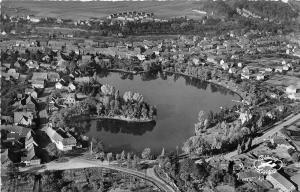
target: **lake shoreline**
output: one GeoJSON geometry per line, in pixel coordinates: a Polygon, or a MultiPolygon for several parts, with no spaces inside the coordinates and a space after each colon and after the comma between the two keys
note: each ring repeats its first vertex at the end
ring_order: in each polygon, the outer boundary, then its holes
{"type": "Polygon", "coordinates": [[[81,121],[84,120],[117,120],[126,122],[131,123],[147,123],[155,121],[155,118],[151,119],[142,119],[132,118],[128,118],[121,116],[111,116],[113,117],[108,116],[104,116],[90,115],[75,115],[71,118],[76,118],[76,119],[81,121]]]}
{"type": "MultiPolygon", "coordinates": [[[[221,80],[221,82],[214,80],[210,79],[212,80],[202,80],[217,85],[218,85],[223,87],[233,92],[239,96],[241,101],[245,99],[246,96],[245,96],[243,91],[239,90],[238,89],[238,88],[231,86],[227,84],[224,84],[221,80]]],[[[115,72],[126,73],[135,75],[139,74],[146,73],[146,71],[138,71],[140,72],[134,71],[129,71],[122,69],[110,69],[107,71],[111,72],[115,72]]],[[[175,72],[164,70],[161,71],[164,72],[173,74],[177,74],[183,76],[195,78],[201,80],[203,79],[201,79],[192,75],[190,75],[178,72],[175,72]]]]}

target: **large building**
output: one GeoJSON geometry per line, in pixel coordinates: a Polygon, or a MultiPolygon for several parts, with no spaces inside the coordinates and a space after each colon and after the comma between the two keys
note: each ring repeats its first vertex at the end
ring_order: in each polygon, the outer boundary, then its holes
{"type": "Polygon", "coordinates": [[[296,190],[296,187],[288,180],[283,176],[279,173],[277,172],[272,174],[271,174],[266,177],[266,179],[270,182],[271,182],[275,189],[277,189],[282,192],[291,192],[296,190]]]}
{"type": "Polygon", "coordinates": [[[55,143],[56,146],[59,150],[63,151],[67,151],[72,150],[72,148],[76,146],[77,143],[76,140],[70,133],[66,132],[60,128],[57,130],[52,129],[52,127],[50,126],[48,126],[45,131],[52,142],[55,143]]]}

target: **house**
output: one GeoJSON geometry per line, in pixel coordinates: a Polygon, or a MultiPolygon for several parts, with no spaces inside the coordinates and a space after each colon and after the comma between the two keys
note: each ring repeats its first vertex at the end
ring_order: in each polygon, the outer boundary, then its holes
{"type": "Polygon", "coordinates": [[[30,111],[35,113],[36,112],[36,108],[38,104],[37,103],[35,99],[30,95],[25,95],[24,98],[23,98],[19,101],[17,101],[17,102],[13,104],[13,106],[18,108],[19,109],[27,111],[30,111]]]}
{"type": "Polygon", "coordinates": [[[283,65],[282,68],[282,70],[287,71],[289,70],[289,66],[287,65],[283,65]]]}
{"type": "Polygon", "coordinates": [[[9,161],[8,153],[8,149],[1,149],[1,155],[0,153],[1,157],[1,166],[6,165],[8,165],[9,161]]]}
{"type": "Polygon", "coordinates": [[[244,67],[242,70],[241,77],[241,79],[250,79],[250,71],[248,67],[244,67]]]}
{"type": "Polygon", "coordinates": [[[45,81],[43,80],[35,80],[31,82],[33,88],[38,88],[42,89],[45,88],[45,81]]]}
{"type": "Polygon", "coordinates": [[[297,174],[291,177],[291,180],[297,185],[298,191],[300,190],[300,173],[297,174]]]}
{"type": "Polygon", "coordinates": [[[0,128],[6,131],[8,133],[7,136],[6,142],[8,142],[12,144],[13,145],[18,145],[20,148],[17,150],[24,152],[24,155],[27,156],[29,155],[30,157],[30,150],[31,150],[35,147],[33,146],[38,146],[33,139],[31,129],[20,126],[14,125],[4,125],[0,128]]]}
{"type": "Polygon", "coordinates": [[[86,76],[88,77],[76,77],[74,81],[77,83],[89,83],[90,81],[90,77],[86,76]]]}
{"type": "Polygon", "coordinates": [[[279,146],[284,147],[288,149],[292,148],[291,149],[295,148],[285,139],[285,138],[277,136],[276,136],[271,139],[271,143],[276,144],[279,146]]]}
{"type": "Polygon", "coordinates": [[[88,64],[91,60],[91,55],[83,55],[82,58],[82,64],[88,64]]]}
{"type": "Polygon", "coordinates": [[[259,174],[261,173],[256,172],[258,171],[253,170],[249,169],[251,170],[246,170],[242,171],[237,174],[238,175],[238,179],[241,180],[245,181],[249,179],[249,180],[253,178],[258,178],[263,176],[259,174]]]}
{"type": "Polygon", "coordinates": [[[15,79],[19,79],[20,75],[20,74],[15,71],[17,70],[12,68],[7,71],[8,76],[14,78],[15,79]]]}
{"type": "Polygon", "coordinates": [[[31,96],[32,98],[37,99],[38,95],[38,93],[32,88],[26,88],[24,92],[26,94],[31,96]]]}
{"type": "Polygon", "coordinates": [[[260,73],[258,75],[257,73],[256,80],[260,81],[258,80],[264,80],[264,74],[260,73]]]}
{"type": "Polygon", "coordinates": [[[49,82],[56,82],[60,79],[60,75],[58,73],[54,72],[48,72],[47,78],[49,82]]]}
{"type": "Polygon", "coordinates": [[[13,66],[14,66],[14,68],[20,69],[21,67],[20,61],[19,60],[15,62],[13,66]]]}
{"type": "Polygon", "coordinates": [[[291,192],[296,190],[296,188],[294,184],[292,183],[279,173],[277,172],[275,172],[275,173],[267,175],[266,179],[270,182],[271,182],[275,189],[278,189],[283,192],[291,192]]]}
{"type": "Polygon", "coordinates": [[[64,104],[71,105],[75,104],[76,102],[76,95],[74,94],[69,94],[65,97],[64,104]]]}
{"type": "Polygon", "coordinates": [[[26,62],[25,65],[30,69],[38,69],[39,67],[38,63],[36,61],[30,60],[26,62]]]}
{"type": "Polygon", "coordinates": [[[40,81],[46,81],[48,76],[48,73],[38,72],[34,72],[32,77],[31,80],[33,81],[37,81],[35,80],[40,81]]]}
{"type": "Polygon", "coordinates": [[[271,68],[265,68],[265,71],[268,72],[272,72],[274,70],[271,68]]]}
{"type": "Polygon", "coordinates": [[[61,82],[57,82],[55,85],[55,88],[58,89],[62,89],[64,87],[61,82]]]}
{"type": "Polygon", "coordinates": [[[276,67],[275,70],[275,72],[282,73],[283,72],[283,68],[281,67],[276,67]]]}
{"type": "Polygon", "coordinates": [[[300,100],[300,86],[291,85],[286,88],[286,93],[288,97],[289,98],[293,100],[300,100]]]}
{"type": "Polygon", "coordinates": [[[41,162],[41,158],[40,160],[36,155],[36,151],[34,146],[32,146],[32,147],[25,151],[25,152],[24,156],[21,156],[21,163],[25,163],[27,166],[30,165],[40,165],[41,162]]]}
{"type": "Polygon", "coordinates": [[[223,63],[220,64],[223,70],[228,70],[229,68],[228,64],[223,62],[223,63]]]}
{"type": "Polygon", "coordinates": [[[230,70],[228,72],[231,74],[235,74],[237,72],[236,68],[232,67],[228,69],[230,70]]]}
{"type": "Polygon", "coordinates": [[[14,112],[14,124],[17,125],[24,125],[28,126],[32,125],[34,117],[33,113],[29,111],[24,111],[20,112],[14,112]]]}
{"type": "Polygon", "coordinates": [[[71,92],[76,90],[76,86],[72,83],[70,82],[68,86],[69,91],[71,92]]]}
{"type": "Polygon", "coordinates": [[[55,143],[56,146],[59,150],[64,151],[72,150],[72,148],[76,146],[77,142],[75,138],[69,133],[60,128],[57,130],[56,131],[49,125],[46,129],[45,131],[48,136],[53,143],[55,143]]]}

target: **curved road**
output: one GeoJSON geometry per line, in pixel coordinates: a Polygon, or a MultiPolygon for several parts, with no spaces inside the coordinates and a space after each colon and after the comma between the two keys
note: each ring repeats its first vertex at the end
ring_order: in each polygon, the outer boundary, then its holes
{"type": "Polygon", "coordinates": [[[151,182],[152,183],[162,191],[167,192],[176,192],[171,186],[158,177],[155,173],[154,169],[152,168],[147,169],[146,172],[143,172],[125,168],[116,166],[116,164],[110,163],[106,161],[102,162],[98,160],[89,160],[82,158],[77,157],[79,158],[72,158],[65,162],[52,162],[45,164],[41,166],[31,167],[26,167],[22,169],[19,170],[22,171],[28,171],[43,172],[47,170],[60,170],[75,169],[86,168],[97,167],[109,169],[118,171],[130,174],[144,179],[151,182]]]}

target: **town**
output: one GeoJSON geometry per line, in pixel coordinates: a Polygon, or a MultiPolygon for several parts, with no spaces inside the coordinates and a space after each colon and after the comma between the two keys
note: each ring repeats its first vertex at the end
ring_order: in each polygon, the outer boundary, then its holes
{"type": "MultiPolygon", "coordinates": [[[[192,25],[193,21],[183,18],[171,20],[156,18],[153,12],[126,11],[119,13],[113,13],[104,18],[92,18],[88,20],[76,20],[45,17],[37,17],[33,15],[17,16],[1,14],[1,19],[6,27],[1,34],[1,191],[40,191],[37,186],[38,180],[45,186],[45,191],[77,190],[84,191],[80,186],[88,185],[91,191],[104,191],[113,186],[119,188],[124,185],[106,184],[101,179],[101,184],[96,185],[96,180],[90,181],[88,176],[98,172],[107,176],[116,172],[103,173],[105,169],[120,172],[133,189],[139,191],[143,188],[154,191],[265,191],[273,188],[279,191],[300,191],[300,75],[300,32],[286,33],[281,30],[271,31],[257,29],[243,30],[229,30],[220,34],[213,33],[209,35],[183,34],[162,35],[154,38],[145,36],[132,38],[135,33],[129,28],[120,30],[119,27],[151,24],[162,26],[174,21],[192,25]],[[194,133],[172,151],[161,146],[162,151],[158,153],[150,147],[140,151],[132,151],[124,149],[112,150],[106,146],[112,145],[96,137],[87,136],[89,129],[84,126],[83,122],[106,120],[140,124],[131,128],[138,129],[141,124],[151,124],[152,128],[160,121],[161,109],[147,96],[134,89],[126,88],[124,92],[112,84],[103,81],[103,77],[118,73],[124,81],[140,77],[144,82],[159,78],[165,80],[171,77],[183,77],[186,82],[196,80],[219,86],[236,94],[240,100],[234,100],[232,106],[213,111],[198,110],[197,122],[193,122],[194,133]],[[86,178],[81,178],[76,170],[85,169],[86,178]],[[62,181],[55,186],[56,181],[53,175],[59,173],[62,181]],[[133,187],[131,176],[138,184],[133,187]],[[70,177],[74,177],[75,183],[70,184],[70,177]],[[104,170],[88,170],[97,167],[104,170]],[[99,33],[106,38],[98,38],[99,33]]],[[[239,16],[279,25],[279,21],[265,19],[243,8],[236,8],[239,16]]],[[[211,19],[212,15],[205,15],[200,23],[206,25],[211,19]]]]}

